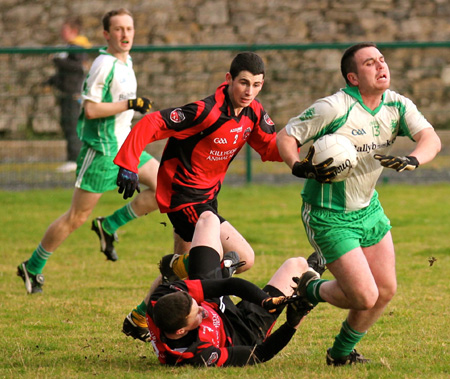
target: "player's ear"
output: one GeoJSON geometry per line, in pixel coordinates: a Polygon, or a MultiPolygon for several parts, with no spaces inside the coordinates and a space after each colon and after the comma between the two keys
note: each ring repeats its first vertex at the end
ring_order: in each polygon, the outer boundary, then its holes
{"type": "Polygon", "coordinates": [[[353,86],[357,86],[359,83],[357,75],[354,73],[348,73],[347,76],[347,78],[353,86]]]}
{"type": "Polygon", "coordinates": [[[175,334],[178,335],[182,335],[186,333],[186,330],[183,328],[179,328],[181,329],[176,330],[175,334]]]}
{"type": "Polygon", "coordinates": [[[232,80],[232,77],[230,73],[228,72],[227,71],[225,78],[227,83],[230,84],[231,84],[232,80]]]}

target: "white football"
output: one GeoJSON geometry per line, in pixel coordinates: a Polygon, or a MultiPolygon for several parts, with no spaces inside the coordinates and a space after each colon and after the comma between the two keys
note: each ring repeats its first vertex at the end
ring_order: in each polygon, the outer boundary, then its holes
{"type": "Polygon", "coordinates": [[[329,134],[323,136],[314,142],[315,151],[312,162],[315,165],[320,163],[331,157],[335,161],[330,165],[337,167],[337,176],[331,182],[339,182],[345,180],[350,174],[357,164],[357,152],[355,147],[351,141],[345,136],[337,134],[329,134]]]}

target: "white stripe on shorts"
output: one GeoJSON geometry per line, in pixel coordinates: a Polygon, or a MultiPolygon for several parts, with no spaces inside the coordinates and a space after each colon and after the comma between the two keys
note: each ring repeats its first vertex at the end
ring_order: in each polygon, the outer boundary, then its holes
{"type": "Polygon", "coordinates": [[[76,180],[75,185],[76,188],[81,188],[81,185],[83,177],[85,173],[95,158],[96,152],[93,148],[88,148],[88,150],[85,156],[85,158],[76,180]]]}
{"type": "Polygon", "coordinates": [[[303,211],[302,216],[304,223],[308,239],[310,243],[314,249],[319,255],[321,258],[321,263],[325,263],[325,260],[320,248],[315,241],[314,236],[314,232],[311,228],[309,224],[310,219],[310,215],[311,205],[305,202],[303,211]]]}

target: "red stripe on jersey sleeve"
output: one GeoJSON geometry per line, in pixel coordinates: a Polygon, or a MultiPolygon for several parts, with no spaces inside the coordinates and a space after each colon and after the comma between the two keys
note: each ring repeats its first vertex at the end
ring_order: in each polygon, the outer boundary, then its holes
{"type": "Polygon", "coordinates": [[[153,141],[164,139],[170,137],[175,131],[168,129],[164,121],[161,116],[160,112],[156,112],[145,116],[134,126],[124,142],[114,160],[115,164],[136,173],[138,172],[138,166],[141,154],[146,146],[153,141]]]}
{"type": "Polygon", "coordinates": [[[204,297],[203,288],[200,280],[185,280],[185,283],[188,289],[189,294],[199,303],[204,301],[204,297]]]}

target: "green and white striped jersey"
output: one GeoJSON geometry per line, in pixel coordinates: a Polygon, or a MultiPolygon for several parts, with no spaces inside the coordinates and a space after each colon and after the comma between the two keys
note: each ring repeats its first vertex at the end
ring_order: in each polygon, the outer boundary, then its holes
{"type": "MultiPolygon", "coordinates": [[[[137,84],[136,77],[133,68],[131,57],[129,55],[126,64],[102,49],[99,56],[95,59],[89,72],[83,84],[82,93],[82,102],[89,100],[96,103],[105,102],[115,102],[129,99],[136,98],[137,84]]],[[[80,139],[95,150],[100,152],[107,156],[115,156],[131,130],[131,124],[134,114],[134,110],[128,110],[110,117],[94,119],[86,119],[83,107],[78,120],[77,131],[80,139]]]]}
{"type": "Polygon", "coordinates": [[[406,136],[412,139],[415,134],[426,128],[432,128],[431,124],[423,116],[411,100],[391,90],[387,90],[383,95],[381,104],[373,111],[364,105],[357,87],[347,87],[330,96],[320,99],[298,116],[291,119],[286,126],[287,134],[293,136],[302,145],[309,141],[314,141],[323,135],[332,133],[341,134],[350,139],[357,149],[358,163],[346,180],[337,183],[323,184],[311,179],[307,179],[302,193],[304,201],[314,206],[341,211],[352,211],[361,209],[369,205],[371,199],[375,192],[375,186],[383,168],[378,161],[373,158],[374,153],[388,155],[397,136],[406,136]]]}

